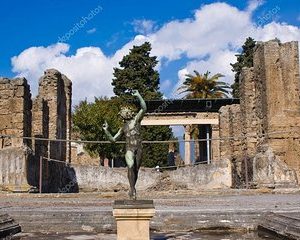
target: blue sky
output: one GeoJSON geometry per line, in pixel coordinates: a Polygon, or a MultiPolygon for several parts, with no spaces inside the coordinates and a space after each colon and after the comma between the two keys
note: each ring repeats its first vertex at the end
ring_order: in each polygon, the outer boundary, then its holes
{"type": "Polygon", "coordinates": [[[191,0],[185,1],[177,0],[149,1],[137,0],[117,1],[75,0],[71,1],[53,0],[4,0],[0,2],[1,9],[0,36],[0,76],[10,77],[19,76],[25,76],[31,84],[33,95],[36,94],[38,79],[46,68],[56,68],[68,76],[73,82],[75,103],[86,97],[92,100],[93,96],[112,95],[111,80],[113,67],[117,66],[121,58],[134,44],[141,44],[145,41],[150,41],[153,46],[153,54],[157,55],[160,62],[159,69],[161,80],[161,89],[166,97],[179,97],[175,90],[182,82],[186,74],[191,72],[195,69],[201,72],[208,70],[212,72],[220,72],[226,75],[225,80],[230,83],[234,77],[230,70],[229,63],[235,60],[234,55],[239,49],[246,37],[251,36],[258,40],[267,40],[277,37],[283,41],[300,40],[300,7],[299,0],[273,1],[209,1],[191,0]],[[63,37],[65,36],[64,43],[57,43],[63,37]],[[89,18],[86,22],[81,20],[89,18]]]}

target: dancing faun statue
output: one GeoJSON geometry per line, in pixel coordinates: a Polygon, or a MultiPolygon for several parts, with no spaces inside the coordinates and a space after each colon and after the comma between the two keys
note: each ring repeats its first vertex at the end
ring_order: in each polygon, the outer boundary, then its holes
{"type": "Polygon", "coordinates": [[[140,104],[141,108],[136,115],[132,108],[128,107],[129,106],[122,107],[119,113],[124,122],[124,124],[114,136],[109,132],[108,127],[108,123],[105,121],[103,128],[110,142],[116,142],[124,133],[126,140],[126,149],[125,158],[128,169],[128,177],[130,186],[129,195],[130,199],[136,199],[136,191],[135,187],[138,176],[139,169],[141,164],[142,145],[141,134],[141,122],[145,113],[147,109],[146,104],[144,100],[138,91],[139,90],[130,90],[131,94],[139,99],[140,104]]]}

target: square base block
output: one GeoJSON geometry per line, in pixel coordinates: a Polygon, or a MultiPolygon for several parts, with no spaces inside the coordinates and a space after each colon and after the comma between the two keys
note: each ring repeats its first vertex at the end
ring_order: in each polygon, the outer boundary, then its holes
{"type": "Polygon", "coordinates": [[[155,214],[155,209],[152,200],[118,200],[114,202],[113,209],[113,216],[115,217],[117,224],[117,240],[149,240],[150,238],[149,224],[150,220],[155,214]]]}

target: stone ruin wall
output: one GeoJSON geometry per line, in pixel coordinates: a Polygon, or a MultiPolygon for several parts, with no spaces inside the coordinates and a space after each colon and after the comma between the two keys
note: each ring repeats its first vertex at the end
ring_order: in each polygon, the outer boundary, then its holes
{"type": "MultiPolygon", "coordinates": [[[[238,161],[242,162],[246,159],[248,164],[251,180],[260,186],[292,186],[296,184],[300,176],[300,101],[299,89],[300,85],[299,72],[299,54],[297,42],[280,43],[275,40],[263,43],[259,42],[256,47],[254,54],[254,66],[251,68],[244,68],[240,76],[240,115],[231,111],[231,106],[225,106],[220,109],[220,136],[224,136],[234,137],[235,132],[229,132],[232,128],[241,129],[241,143],[237,141],[232,142],[228,141],[220,147],[221,156],[235,161],[237,155],[241,156],[238,161]],[[241,144],[241,148],[236,151],[230,150],[241,144]],[[241,119],[236,121],[237,126],[232,119],[241,119]]],[[[242,171],[242,168],[236,171],[242,171]]]]}
{"type": "MultiPolygon", "coordinates": [[[[25,78],[18,78],[11,80],[7,78],[0,78],[0,135],[12,135],[18,137],[30,137],[31,133],[31,108],[32,106],[30,89],[25,78]]],[[[0,185],[5,186],[5,189],[14,189],[20,191],[23,189],[28,188],[26,166],[26,160],[30,152],[30,141],[27,139],[2,137],[0,139],[0,185]]]]}
{"type": "MultiPolygon", "coordinates": [[[[70,139],[71,115],[71,81],[64,75],[54,69],[50,69],[45,71],[39,82],[39,92],[37,97],[32,101],[31,99],[30,88],[25,78],[17,78],[12,80],[5,78],[0,78],[0,134],[5,135],[11,135],[19,137],[31,137],[58,139],[70,139]]],[[[39,162],[40,156],[70,162],[71,153],[71,145],[67,142],[50,142],[39,140],[32,141],[28,139],[1,137],[0,156],[0,171],[3,176],[0,180],[0,185],[5,186],[10,186],[11,190],[20,189],[20,183],[28,188],[30,186],[38,186],[39,178],[39,162]],[[17,153],[21,154],[13,159],[9,159],[17,153]],[[18,180],[19,176],[22,176],[22,180],[18,180]],[[23,182],[29,183],[27,185],[23,182]]],[[[50,162],[43,160],[43,191],[57,192],[59,187],[65,184],[66,179],[64,175],[66,171],[64,164],[54,162],[50,162]]]]}
{"type": "MultiPolygon", "coordinates": [[[[25,78],[18,78],[11,80],[7,78],[0,78],[0,134],[3,135],[26,136],[27,137],[31,135],[31,109],[32,105],[31,98],[30,89],[25,78]]],[[[15,138],[1,138],[0,149],[7,147],[19,147],[23,145],[23,142],[28,142],[28,140],[24,140],[15,138]]]]}

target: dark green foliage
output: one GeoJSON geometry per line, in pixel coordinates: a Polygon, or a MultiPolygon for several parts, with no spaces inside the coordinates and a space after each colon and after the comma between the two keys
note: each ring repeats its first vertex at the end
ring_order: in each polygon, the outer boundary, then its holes
{"type": "MultiPolygon", "coordinates": [[[[154,167],[158,165],[161,166],[166,166],[167,164],[167,159],[169,143],[146,143],[144,145],[143,143],[143,148],[142,165],[146,167],[154,167]]],[[[171,129],[167,126],[143,126],[142,129],[142,138],[145,140],[160,141],[174,139],[171,129]]]]}
{"type": "MultiPolygon", "coordinates": [[[[127,89],[137,89],[145,100],[154,99],[162,99],[162,95],[159,89],[159,73],[154,68],[158,62],[155,56],[150,56],[151,46],[150,42],[146,42],[140,46],[135,46],[131,49],[129,54],[123,57],[122,61],[119,63],[122,68],[114,68],[114,77],[112,84],[114,87],[114,93],[124,101],[131,99],[133,97],[125,93],[127,89]]],[[[142,166],[153,167],[157,165],[167,165],[168,144],[148,144],[143,144],[143,153],[142,166]]],[[[142,136],[143,140],[168,140],[173,137],[171,129],[167,126],[149,126],[145,127],[142,127],[142,136]]]]}
{"type": "Polygon", "coordinates": [[[162,97],[162,95],[159,91],[159,74],[154,68],[158,62],[155,56],[150,56],[151,46],[150,42],[146,42],[140,46],[135,46],[131,49],[129,54],[123,57],[122,61],[119,62],[121,68],[114,68],[114,77],[112,84],[114,87],[114,93],[118,96],[122,97],[126,97],[125,91],[130,88],[138,90],[145,100],[152,99],[158,99],[162,97]]]}
{"type": "MultiPolygon", "coordinates": [[[[89,103],[85,101],[80,102],[79,105],[75,106],[75,109],[73,113],[73,131],[80,135],[81,140],[92,141],[107,141],[106,136],[102,128],[102,125],[106,119],[108,123],[112,132],[116,133],[121,125],[120,120],[117,115],[119,111],[120,102],[118,99],[114,99],[110,100],[106,98],[95,98],[95,103],[89,103]]],[[[89,143],[85,145],[85,149],[92,155],[97,155],[102,158],[106,157],[110,158],[115,157],[120,155],[124,155],[124,144],[107,144],[89,143]]]]}
{"type": "Polygon", "coordinates": [[[253,65],[253,54],[256,43],[253,38],[249,37],[248,37],[245,42],[243,46],[242,45],[242,50],[241,54],[236,55],[237,57],[237,62],[232,64],[231,63],[232,69],[232,71],[235,72],[235,77],[234,82],[231,86],[233,90],[232,95],[233,93],[233,97],[239,98],[239,76],[241,72],[243,67],[252,67],[253,65]]]}

